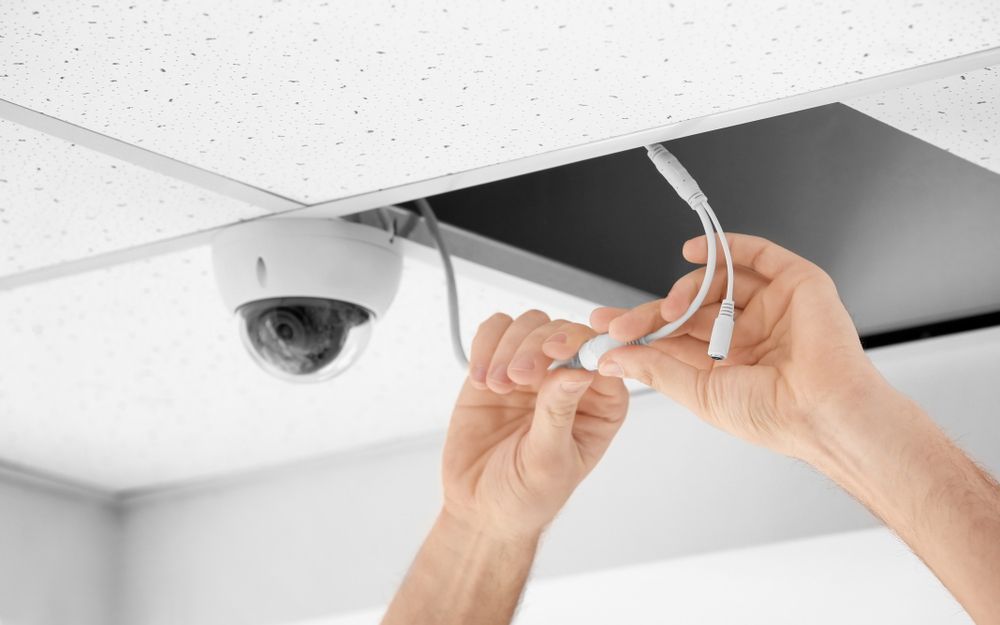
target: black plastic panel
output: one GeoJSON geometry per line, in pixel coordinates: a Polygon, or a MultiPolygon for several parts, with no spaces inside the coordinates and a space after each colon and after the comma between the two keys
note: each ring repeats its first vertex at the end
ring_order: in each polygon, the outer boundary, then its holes
{"type": "MultiPolygon", "coordinates": [[[[831,273],[861,332],[875,334],[1000,310],[1000,177],[842,105],[832,105],[672,141],[668,145],[697,179],[727,230],[763,235],[813,260],[831,273]]],[[[698,219],[659,176],[639,149],[430,198],[443,221],[653,293],[664,293],[674,280],[693,268],[679,256],[683,241],[700,233],[698,219]]]]}

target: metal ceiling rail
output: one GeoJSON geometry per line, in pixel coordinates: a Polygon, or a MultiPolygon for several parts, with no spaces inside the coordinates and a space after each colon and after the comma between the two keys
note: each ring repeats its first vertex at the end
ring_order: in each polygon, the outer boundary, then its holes
{"type": "Polygon", "coordinates": [[[50,135],[88,148],[118,159],[234,199],[248,203],[274,213],[300,208],[307,206],[297,201],[257,187],[86,128],[45,114],[4,99],[0,98],[0,117],[50,135]]]}

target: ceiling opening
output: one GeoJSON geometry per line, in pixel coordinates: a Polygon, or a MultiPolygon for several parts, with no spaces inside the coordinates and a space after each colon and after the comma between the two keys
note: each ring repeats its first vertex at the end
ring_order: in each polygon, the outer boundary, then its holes
{"type": "MultiPolygon", "coordinates": [[[[831,274],[868,345],[877,345],[1000,323],[1000,263],[982,264],[982,250],[994,247],[993,233],[1000,231],[1000,176],[840,104],[834,104],[670,141],[668,145],[698,180],[727,231],[765,236],[819,264],[831,274]]],[[[683,241],[701,233],[699,222],[652,167],[642,150],[632,150],[432,197],[431,201],[443,222],[652,294],[664,294],[675,280],[693,268],[679,255],[683,241]]]]}

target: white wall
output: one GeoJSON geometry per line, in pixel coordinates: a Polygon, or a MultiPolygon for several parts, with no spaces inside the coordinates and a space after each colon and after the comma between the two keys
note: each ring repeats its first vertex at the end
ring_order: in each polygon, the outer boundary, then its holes
{"type": "MultiPolygon", "coordinates": [[[[132,625],[267,624],[290,622],[379,605],[389,599],[435,514],[439,502],[438,463],[440,438],[386,450],[317,462],[256,479],[250,478],[129,501],[125,508],[122,622],[132,625]]],[[[549,533],[538,562],[537,575],[548,576],[874,525],[874,521],[865,510],[810,468],[736,441],[705,425],[659,397],[637,398],[627,423],[607,457],[577,493],[549,533]]],[[[917,399],[975,456],[994,472],[1000,469],[1000,384],[1000,328],[880,350],[872,356],[893,382],[917,399]]]]}
{"type": "Polygon", "coordinates": [[[27,479],[7,470],[0,470],[0,621],[5,625],[107,625],[114,621],[115,575],[118,568],[117,534],[119,518],[114,506],[106,499],[69,489],[50,486],[39,480],[27,479]]]}

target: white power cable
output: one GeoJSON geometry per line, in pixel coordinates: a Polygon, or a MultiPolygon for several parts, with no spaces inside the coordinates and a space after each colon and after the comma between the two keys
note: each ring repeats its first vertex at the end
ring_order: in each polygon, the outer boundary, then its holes
{"type": "Polygon", "coordinates": [[[640,339],[644,345],[668,336],[679,328],[699,310],[707,295],[713,279],[717,258],[717,247],[706,203],[700,202],[692,208],[700,218],[706,235],[707,245],[707,255],[706,272],[698,292],[683,315],[654,332],[640,339]]]}
{"type": "Polygon", "coordinates": [[[445,272],[447,289],[450,329],[453,349],[456,358],[463,367],[468,367],[468,358],[462,346],[459,313],[459,306],[456,281],[450,255],[443,239],[435,213],[426,199],[421,198],[415,201],[418,208],[426,223],[429,233],[434,240],[439,252],[445,272]]]}
{"type": "Polygon", "coordinates": [[[706,200],[704,205],[712,221],[722,245],[727,267],[727,285],[726,296],[721,303],[719,315],[714,323],[707,353],[712,358],[716,360],[722,360],[726,358],[731,344],[734,327],[734,320],[735,306],[733,293],[734,287],[734,272],[732,259],[728,241],[716,215],[706,200]]]}
{"type": "MultiPolygon", "coordinates": [[[[707,199],[693,178],[675,157],[660,144],[647,146],[648,155],[653,164],[683,200],[688,203],[700,218],[706,234],[708,256],[705,273],[700,289],[684,315],[654,332],[628,343],[634,345],[646,345],[670,335],[685,323],[702,305],[713,280],[717,258],[716,241],[716,231],[720,237],[727,266],[727,291],[714,326],[707,353],[713,359],[722,361],[728,354],[734,323],[733,284],[734,274],[730,249],[718,219],[708,203],[707,199]]],[[[597,369],[600,358],[609,351],[627,344],[611,338],[608,334],[602,334],[584,343],[575,357],[567,361],[557,361],[552,367],[582,368],[593,371],[597,369]]]]}
{"type": "MultiPolygon", "coordinates": [[[[733,292],[734,272],[730,248],[720,223],[705,195],[691,176],[675,157],[660,144],[647,146],[649,157],[658,170],[699,217],[706,235],[707,249],[706,270],[700,289],[684,314],[656,331],[629,343],[636,345],[648,345],[675,332],[701,308],[712,283],[717,262],[717,234],[722,246],[727,268],[727,291],[714,326],[708,349],[709,357],[722,361],[728,354],[734,323],[734,311],[733,292]]],[[[468,359],[461,341],[457,287],[450,255],[444,242],[435,213],[426,199],[416,199],[416,204],[438,249],[446,275],[450,327],[453,347],[456,358],[463,366],[468,366],[468,359]]],[[[596,370],[601,356],[612,349],[626,345],[604,333],[586,342],[572,360],[554,362],[551,368],[569,367],[596,370]]]]}
{"type": "Polygon", "coordinates": [[[721,242],[727,267],[727,283],[726,300],[733,300],[734,279],[733,281],[734,271],[732,257],[728,241],[718,219],[710,205],[705,200],[704,206],[711,219],[715,230],[721,242]]]}

